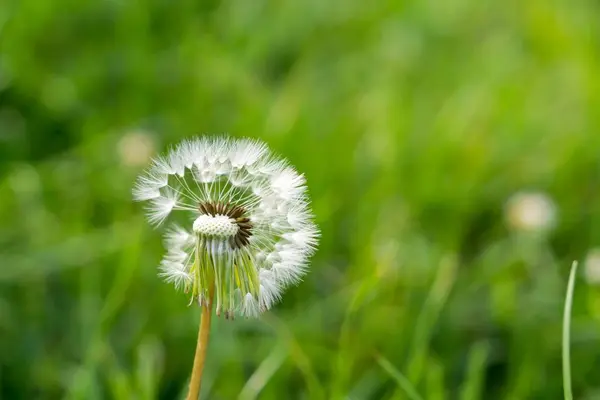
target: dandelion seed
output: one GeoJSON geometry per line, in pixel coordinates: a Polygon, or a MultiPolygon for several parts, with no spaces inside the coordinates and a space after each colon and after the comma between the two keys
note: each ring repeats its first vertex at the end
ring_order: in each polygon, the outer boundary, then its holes
{"type": "Polygon", "coordinates": [[[212,306],[210,289],[214,282],[214,304],[217,315],[255,317],[279,301],[285,288],[300,281],[306,272],[309,258],[315,252],[320,233],[313,221],[307,195],[305,178],[284,160],[276,158],[264,143],[251,139],[209,138],[204,137],[182,142],[165,155],[154,160],[150,168],[138,180],[133,191],[134,200],[148,202],[147,212],[149,223],[159,226],[169,219],[176,220],[166,232],[164,241],[167,251],[159,267],[159,274],[163,279],[190,294],[193,301],[212,306]]]}

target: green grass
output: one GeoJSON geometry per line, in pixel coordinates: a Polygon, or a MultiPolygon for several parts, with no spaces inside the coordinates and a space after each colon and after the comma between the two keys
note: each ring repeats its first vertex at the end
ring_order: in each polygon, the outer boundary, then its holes
{"type": "MultiPolygon", "coordinates": [[[[160,233],[144,222],[143,207],[131,202],[131,185],[144,166],[122,155],[123,137],[142,130],[158,152],[186,137],[209,132],[261,138],[306,175],[322,240],[305,281],[287,292],[282,302],[260,320],[214,321],[201,398],[222,399],[408,399],[408,387],[424,399],[556,399],[563,396],[561,322],[568,263],[600,245],[600,40],[599,5],[589,1],[532,1],[510,4],[470,0],[382,2],[346,1],[172,1],[8,0],[0,4],[0,399],[171,399],[184,397],[194,351],[199,310],[155,275],[162,252],[160,233]],[[515,193],[530,190],[545,193],[557,207],[555,227],[535,234],[510,229],[505,213],[506,201],[515,193]]],[[[600,290],[582,279],[572,309],[577,318],[570,331],[573,394],[578,398],[593,399],[600,390],[600,290]]]]}

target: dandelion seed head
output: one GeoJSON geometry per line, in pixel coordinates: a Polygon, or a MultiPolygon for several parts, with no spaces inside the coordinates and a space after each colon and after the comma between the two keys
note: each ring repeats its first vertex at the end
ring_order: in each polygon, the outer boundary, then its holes
{"type": "Polygon", "coordinates": [[[585,277],[588,283],[592,285],[600,285],[600,248],[592,248],[588,253],[585,259],[584,266],[584,271],[585,277]]]}
{"type": "Polygon", "coordinates": [[[513,195],[507,203],[506,212],[506,219],[510,228],[516,231],[525,232],[543,232],[552,228],[556,221],[556,208],[554,203],[550,197],[543,193],[533,192],[520,192],[513,195]]]}
{"type": "Polygon", "coordinates": [[[167,221],[171,223],[164,240],[167,251],[159,268],[159,274],[163,279],[188,293],[201,304],[208,303],[211,281],[215,284],[215,311],[229,317],[236,314],[253,318],[278,302],[287,286],[299,283],[307,270],[310,256],[316,251],[320,233],[313,220],[306,189],[306,179],[285,161],[273,155],[266,144],[257,140],[202,137],[184,141],[153,161],[147,171],[139,177],[133,190],[134,200],[147,202],[147,217],[152,225],[159,226],[167,221]]]}
{"type": "Polygon", "coordinates": [[[117,148],[122,165],[132,167],[144,166],[150,159],[155,150],[155,144],[151,134],[143,130],[135,130],[128,132],[119,140],[117,148]]]}

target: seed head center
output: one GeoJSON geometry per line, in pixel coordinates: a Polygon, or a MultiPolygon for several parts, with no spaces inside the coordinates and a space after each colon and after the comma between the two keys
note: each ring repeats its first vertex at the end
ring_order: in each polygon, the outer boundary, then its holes
{"type": "Polygon", "coordinates": [[[206,202],[198,204],[198,210],[202,215],[198,217],[194,224],[194,231],[199,234],[217,236],[223,238],[227,238],[231,249],[240,249],[250,243],[250,239],[254,225],[251,221],[246,209],[242,206],[228,203],[221,203],[206,202]],[[219,224],[216,223],[219,218],[219,224]],[[220,225],[218,229],[216,225],[220,225]]]}
{"type": "Polygon", "coordinates": [[[214,216],[206,214],[202,214],[193,222],[193,230],[198,234],[208,236],[213,236],[225,238],[233,237],[237,234],[239,229],[240,229],[235,220],[226,215],[216,215],[214,216]]]}

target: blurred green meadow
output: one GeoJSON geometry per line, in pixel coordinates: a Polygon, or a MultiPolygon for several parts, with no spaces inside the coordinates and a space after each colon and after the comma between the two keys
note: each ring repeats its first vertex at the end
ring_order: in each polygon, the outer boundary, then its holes
{"type": "Polygon", "coordinates": [[[322,240],[304,283],[287,291],[282,302],[259,320],[214,321],[201,397],[205,399],[459,399],[562,399],[561,319],[569,267],[574,258],[582,261],[575,291],[572,328],[572,372],[575,399],[600,399],[600,22],[600,4],[589,0],[505,2],[467,0],[382,2],[330,1],[6,0],[0,4],[0,399],[176,399],[184,397],[193,357],[200,310],[155,275],[162,253],[161,232],[145,223],[142,206],[131,201],[131,184],[153,156],[184,138],[213,132],[261,138],[306,175],[322,240]]]}

